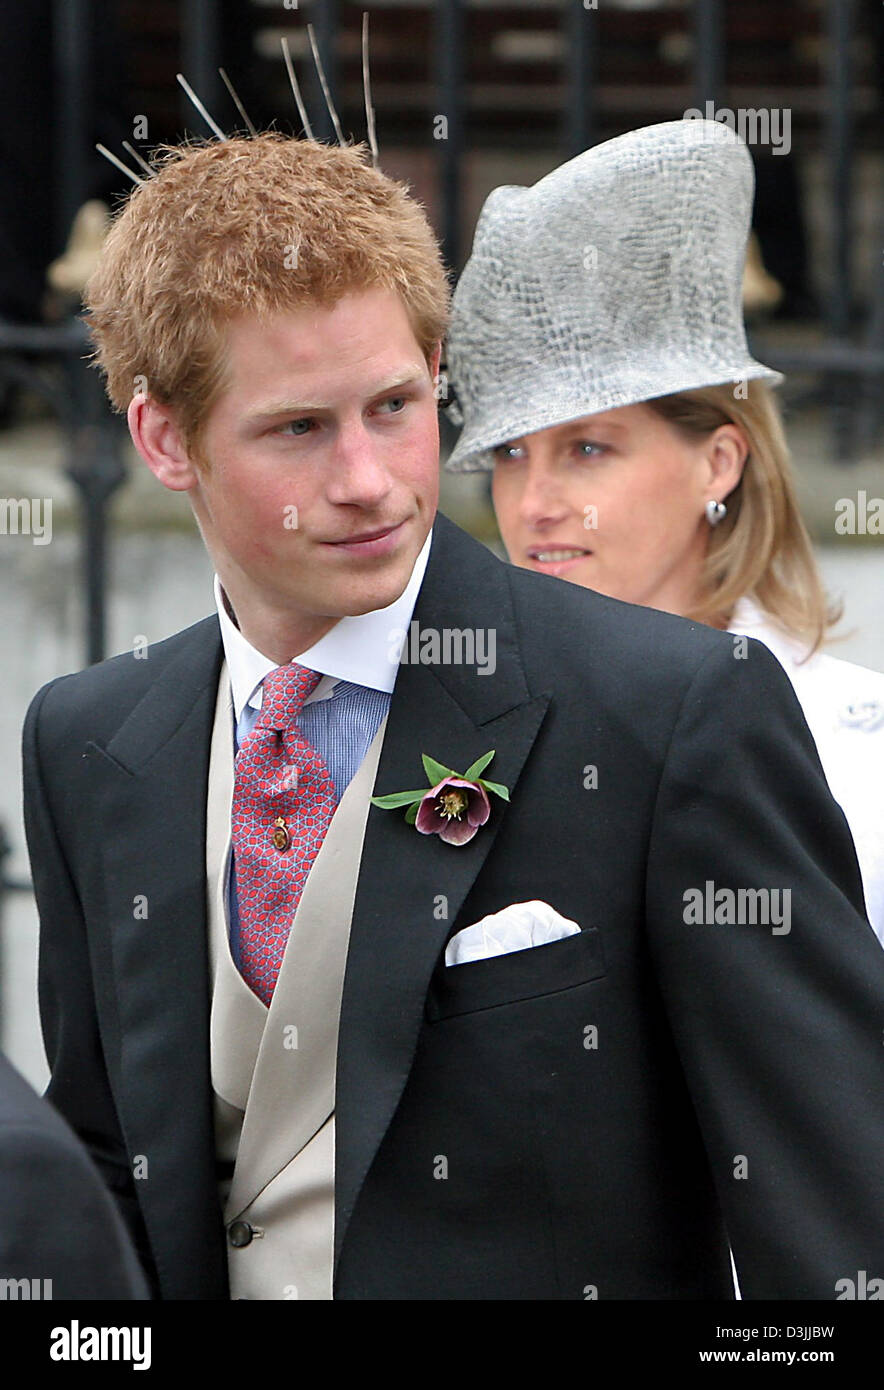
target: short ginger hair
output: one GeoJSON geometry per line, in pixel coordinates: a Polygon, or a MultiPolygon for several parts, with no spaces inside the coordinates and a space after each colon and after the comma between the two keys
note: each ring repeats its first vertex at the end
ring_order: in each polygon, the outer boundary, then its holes
{"type": "Polygon", "coordinates": [[[398,182],[371,166],[365,145],[338,146],[288,137],[273,131],[215,142],[160,146],[153,158],[154,175],[133,190],[116,215],[84,294],[96,365],[105,373],[107,393],[116,411],[125,412],[133,395],[140,391],[173,408],[185,447],[197,458],[202,426],[226,382],[225,323],[244,313],[268,316],[314,303],[331,308],[344,294],[382,287],[399,293],[426,361],[447,330],[450,288],[439,245],[422,206],[398,182]]]}

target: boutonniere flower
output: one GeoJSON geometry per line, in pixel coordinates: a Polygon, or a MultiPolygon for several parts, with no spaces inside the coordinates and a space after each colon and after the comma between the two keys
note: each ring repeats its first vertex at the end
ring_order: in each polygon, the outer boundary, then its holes
{"type": "Polygon", "coordinates": [[[405,820],[423,834],[437,834],[447,843],[462,845],[472,839],[479,827],[486,823],[490,815],[489,791],[509,802],[509,791],[504,785],[489,781],[480,776],[495,755],[494,749],[479,757],[462,775],[425,754],[421,756],[430,787],[414,791],[404,791],[371,798],[371,803],[383,809],[407,807],[405,820]]]}

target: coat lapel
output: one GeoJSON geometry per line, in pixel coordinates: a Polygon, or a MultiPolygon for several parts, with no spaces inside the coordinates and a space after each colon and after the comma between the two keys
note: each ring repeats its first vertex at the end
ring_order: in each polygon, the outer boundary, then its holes
{"type": "MultiPolygon", "coordinates": [[[[452,846],[406,825],[403,812],[370,808],[354,908],[342,1006],[338,1053],[336,1112],[336,1264],[360,1188],[393,1115],[408,1077],[431,975],[457,914],[491,848],[507,805],[494,796],[491,819],[465,846],[452,846]],[[437,903],[443,893],[447,901],[444,918],[437,903]]],[[[544,718],[551,694],[531,695],[522,669],[505,566],[441,516],[437,516],[430,558],[414,614],[421,630],[492,628],[496,635],[496,667],[493,674],[479,674],[476,666],[403,664],[398,671],[375,788],[377,795],[423,785],[422,752],[461,772],[490,748],[497,751],[486,775],[507,786],[516,800],[518,778],[544,718]]]]}

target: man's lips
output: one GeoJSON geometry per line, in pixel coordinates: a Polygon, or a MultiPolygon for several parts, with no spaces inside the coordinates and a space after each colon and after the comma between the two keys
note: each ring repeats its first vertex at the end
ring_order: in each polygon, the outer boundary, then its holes
{"type": "Polygon", "coordinates": [[[405,520],[385,526],[354,534],[335,541],[325,541],[321,544],[358,553],[380,553],[394,544],[402,527],[406,524],[405,520]]]}

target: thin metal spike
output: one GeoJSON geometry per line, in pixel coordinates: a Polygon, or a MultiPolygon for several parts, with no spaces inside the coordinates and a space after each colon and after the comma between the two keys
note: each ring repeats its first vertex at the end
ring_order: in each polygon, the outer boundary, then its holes
{"type": "Polygon", "coordinates": [[[154,171],[151,167],[142,157],[136,149],[127,141],[123,140],[122,145],[133,157],[136,161],[148,175],[150,177],[154,177],[154,171]]]}
{"type": "Polygon", "coordinates": [[[344,146],[345,142],[337,113],[334,107],[316,41],[312,24],[307,24],[307,31],[315,66],[323,94],[335,131],[339,145],[344,146]]]}
{"type": "Polygon", "coordinates": [[[290,83],[302,125],[308,138],[316,143],[316,139],[306,112],[293,66],[287,38],[284,34],[281,38],[282,50],[290,83]]]}
{"type": "Polygon", "coordinates": [[[248,115],[234,88],[232,83],[223,67],[219,67],[218,71],[226,87],[240,114],[244,120],[251,135],[255,137],[258,133],[248,115]]]}
{"type": "Polygon", "coordinates": [[[96,143],[95,148],[99,152],[107,159],[137,184],[143,185],[147,182],[130,169],[115,155],[101,143],[96,143]]]}
{"type": "Polygon", "coordinates": [[[179,73],[175,77],[196,109],[202,116],[219,140],[226,141],[228,137],[209,114],[205,107],[183,75],[179,73]]]}
{"type": "Polygon", "coordinates": [[[362,32],[362,66],[367,132],[372,158],[373,167],[377,170],[379,159],[379,153],[377,144],[375,122],[375,113],[371,98],[369,62],[369,16],[367,10],[363,13],[362,32]]]}

